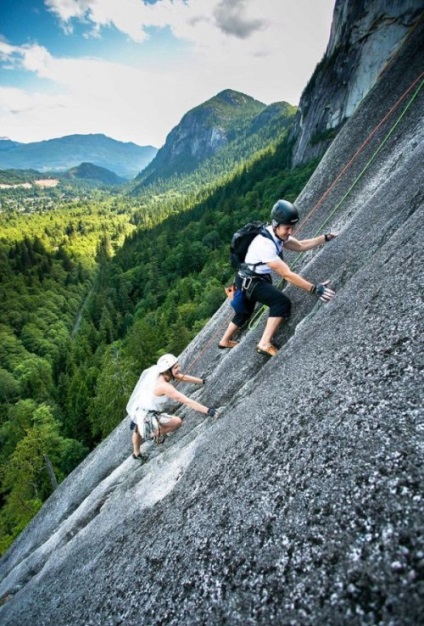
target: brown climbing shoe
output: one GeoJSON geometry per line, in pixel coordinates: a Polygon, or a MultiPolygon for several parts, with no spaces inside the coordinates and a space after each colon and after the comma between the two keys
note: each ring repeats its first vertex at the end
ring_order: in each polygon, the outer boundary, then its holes
{"type": "Polygon", "coordinates": [[[275,356],[278,354],[278,350],[275,346],[271,345],[270,346],[264,349],[263,349],[258,346],[256,348],[258,353],[269,357],[275,356]]]}
{"type": "Polygon", "coordinates": [[[224,345],[218,344],[218,348],[221,349],[230,349],[235,347],[239,344],[238,343],[237,341],[230,340],[228,343],[228,345],[224,345]]]}

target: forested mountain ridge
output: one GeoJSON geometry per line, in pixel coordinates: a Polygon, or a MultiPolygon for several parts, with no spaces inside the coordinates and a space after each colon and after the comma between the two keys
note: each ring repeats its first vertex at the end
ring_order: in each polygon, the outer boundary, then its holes
{"type": "Polygon", "coordinates": [[[241,163],[250,157],[257,151],[264,148],[265,144],[282,138],[281,134],[289,125],[297,108],[285,103],[276,103],[267,107],[263,104],[244,94],[227,89],[186,113],[179,124],[171,130],[164,145],[152,161],[140,174],[136,179],[137,185],[133,193],[137,193],[149,184],[188,174],[201,169],[205,172],[211,164],[211,159],[215,158],[212,165],[221,163],[220,174],[241,163]]]}
{"type": "Polygon", "coordinates": [[[113,172],[105,168],[99,167],[90,163],[81,163],[78,167],[72,168],[63,174],[63,178],[72,180],[76,179],[91,182],[95,185],[124,185],[127,181],[123,178],[118,176],[113,172]]]}
{"type": "MultiPolygon", "coordinates": [[[[423,201],[423,87],[421,54],[424,26],[420,25],[341,131],[297,199],[302,221],[298,231],[303,239],[335,229],[340,235],[321,249],[303,256],[287,255],[289,263],[313,282],[330,279],[337,297],[327,306],[295,287],[285,289],[293,303],[292,317],[278,332],[279,354],[268,362],[255,351],[265,318],[241,334],[239,347],[227,352],[215,347],[231,315],[228,303],[221,307],[179,356],[184,369],[207,380],[201,388],[178,386],[207,406],[224,406],[218,421],[174,405],[168,409],[184,417],[184,426],[160,447],[144,446],[150,460],[140,468],[130,457],[130,432],[125,418],[60,486],[0,562],[2,572],[0,617],[6,626],[25,623],[93,625],[116,624],[215,624],[390,625],[415,626],[423,620],[423,431],[422,302],[424,258],[422,249],[423,201]],[[135,557],[134,538],[140,538],[135,557]]],[[[217,187],[214,197],[168,219],[163,231],[156,225],[151,238],[162,261],[145,268],[141,233],[132,234],[111,263],[102,255],[97,295],[106,307],[128,295],[128,331],[118,324],[103,325],[106,333],[123,332],[103,350],[103,383],[98,385],[96,423],[120,390],[123,405],[138,374],[133,368],[158,347],[167,349],[182,336],[169,332],[176,314],[190,316],[190,299],[210,297],[210,285],[220,289],[228,274],[220,262],[219,236],[236,221],[265,215],[279,193],[295,194],[290,167],[291,146],[287,142],[271,154],[239,174],[230,187],[217,187]],[[143,307],[150,307],[147,290],[130,312],[133,284],[140,290],[168,281],[174,287],[161,320],[159,344],[152,335],[156,328],[152,313],[142,335],[143,307]],[[194,257],[174,240],[181,225],[189,242],[201,243],[194,257]],[[211,264],[202,262],[203,246],[208,246],[211,264]],[[191,257],[195,263],[192,276],[187,273],[191,257]],[[179,282],[176,270],[187,272],[179,282]],[[163,267],[170,250],[174,257],[163,267]]],[[[88,333],[77,348],[81,366],[84,349],[95,343],[88,333]]],[[[82,389],[90,368],[86,365],[75,387],[82,389]]],[[[100,310],[98,299],[90,314],[100,310]]]]}
{"type": "Polygon", "coordinates": [[[15,141],[13,141],[5,137],[0,137],[0,152],[9,150],[16,147],[20,145],[20,143],[15,141]]]}
{"type": "MultiPolygon", "coordinates": [[[[129,181],[118,176],[113,172],[104,168],[99,167],[90,163],[81,163],[81,164],[64,172],[57,173],[49,172],[41,172],[34,170],[17,170],[13,169],[7,170],[0,170],[0,185],[2,185],[2,189],[18,184],[29,183],[32,185],[47,186],[54,186],[61,183],[62,189],[68,187],[70,182],[74,182],[76,187],[81,183],[87,183],[93,187],[114,186],[124,185],[129,181]]],[[[6,197],[6,194],[2,194],[6,197]]]]}
{"type": "Polygon", "coordinates": [[[25,144],[6,140],[0,141],[0,169],[34,169],[41,172],[52,171],[64,171],[77,166],[84,162],[88,162],[107,169],[124,178],[130,179],[137,175],[151,160],[155,156],[157,149],[151,146],[140,146],[132,142],[121,142],[99,134],[82,135],[76,134],[44,141],[25,144]]]}
{"type": "Polygon", "coordinates": [[[44,175],[39,172],[35,170],[29,170],[11,169],[9,170],[0,170],[0,184],[10,185],[20,183],[29,182],[33,182],[38,179],[49,177],[45,173],[44,175]]]}

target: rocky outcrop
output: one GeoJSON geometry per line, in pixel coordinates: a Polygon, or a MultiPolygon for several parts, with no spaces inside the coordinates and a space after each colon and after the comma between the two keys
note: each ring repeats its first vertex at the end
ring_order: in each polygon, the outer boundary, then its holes
{"type": "Polygon", "coordinates": [[[340,132],[297,201],[302,217],[298,236],[306,238],[333,228],[341,234],[320,250],[286,260],[313,282],[329,278],[338,295],[327,306],[292,286],[285,290],[293,302],[292,318],[280,329],[278,355],[269,362],[254,351],[265,321],[242,335],[240,345],[229,353],[215,347],[230,317],[229,304],[225,304],[179,358],[184,368],[207,379],[207,384],[192,395],[207,405],[224,405],[221,417],[215,421],[186,409],[178,411],[185,423],[163,446],[148,450],[151,459],[140,468],[130,457],[130,431],[125,420],[59,487],[0,562],[1,623],[5,626],[28,624],[117,625],[155,625],[280,624],[310,626],[415,626],[421,623],[424,608],[423,439],[423,295],[424,258],[422,246],[424,183],[422,178],[424,89],[420,54],[424,25],[419,26],[340,132]]]}
{"type": "Polygon", "coordinates": [[[163,155],[168,151],[168,157],[171,165],[173,160],[175,165],[178,159],[185,156],[186,150],[189,156],[199,163],[203,160],[211,156],[224,145],[228,143],[228,139],[226,129],[222,126],[218,120],[212,120],[212,111],[204,110],[195,114],[185,116],[179,125],[171,131],[163,155]]]}
{"type": "Polygon", "coordinates": [[[293,136],[296,140],[293,155],[293,164],[297,165],[322,155],[345,122],[350,118],[363,99],[375,84],[380,74],[394,58],[423,12],[423,0],[407,0],[394,2],[389,0],[358,0],[352,1],[336,0],[333,21],[329,43],[325,55],[317,67],[302,95],[293,136]]]}
{"type": "Polygon", "coordinates": [[[138,180],[143,183],[149,183],[159,178],[163,179],[176,174],[186,173],[194,170],[204,161],[215,154],[237,136],[241,126],[245,127],[247,122],[263,110],[265,105],[242,93],[227,89],[186,113],[179,124],[173,128],[167,137],[165,144],[158,152],[151,164],[139,175],[138,180]]]}

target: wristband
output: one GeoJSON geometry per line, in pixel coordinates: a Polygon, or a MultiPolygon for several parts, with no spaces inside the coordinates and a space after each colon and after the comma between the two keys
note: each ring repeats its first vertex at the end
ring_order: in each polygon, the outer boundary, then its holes
{"type": "Polygon", "coordinates": [[[214,417],[216,414],[216,409],[212,407],[210,407],[209,409],[208,407],[207,415],[211,417],[214,417]]]}
{"type": "Polygon", "coordinates": [[[328,233],[324,235],[325,242],[329,242],[329,241],[334,238],[333,237],[331,233],[328,233]]]}
{"type": "Polygon", "coordinates": [[[202,384],[205,385],[206,383],[206,379],[200,379],[202,380],[202,384]]]}

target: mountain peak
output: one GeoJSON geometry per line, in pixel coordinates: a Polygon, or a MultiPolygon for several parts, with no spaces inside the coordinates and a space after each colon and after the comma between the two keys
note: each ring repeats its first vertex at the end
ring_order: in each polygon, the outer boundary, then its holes
{"type": "Polygon", "coordinates": [[[172,176],[191,172],[208,159],[237,139],[248,136],[251,121],[265,109],[266,105],[243,93],[230,89],[225,89],[206,101],[193,108],[185,114],[178,125],[171,130],[167,137],[165,145],[161,148],[154,159],[140,175],[142,185],[150,183],[159,178],[163,180],[172,176]]]}
{"type": "Polygon", "coordinates": [[[68,170],[64,176],[66,178],[71,179],[77,179],[100,183],[104,185],[122,185],[126,180],[116,175],[115,173],[105,168],[97,166],[89,162],[82,162],[81,164],[68,170]]]}
{"type": "Polygon", "coordinates": [[[265,106],[264,104],[245,94],[231,89],[225,89],[214,96],[210,101],[218,101],[234,106],[243,106],[248,103],[252,103],[255,102],[263,106],[265,106]]]}

